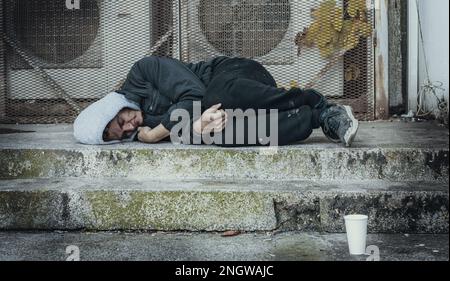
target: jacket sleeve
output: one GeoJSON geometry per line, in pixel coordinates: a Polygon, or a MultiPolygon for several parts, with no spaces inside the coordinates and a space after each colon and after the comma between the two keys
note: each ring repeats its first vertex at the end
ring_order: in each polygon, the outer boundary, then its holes
{"type": "Polygon", "coordinates": [[[167,112],[162,116],[161,123],[166,129],[171,130],[174,125],[179,121],[170,121],[170,116],[173,111],[177,109],[182,109],[187,110],[192,118],[193,105],[193,101],[200,101],[203,97],[206,90],[204,85],[197,75],[195,74],[181,62],[174,59],[161,57],[151,56],[142,59],[135,63],[130,72],[120,92],[124,94],[129,99],[136,102],[141,103],[142,99],[148,97],[148,91],[156,91],[160,94],[169,98],[173,103],[167,112]],[[133,91],[127,91],[130,87],[133,91]]]}
{"type": "Polygon", "coordinates": [[[197,63],[187,63],[185,64],[187,68],[188,68],[197,75],[206,87],[208,86],[210,82],[211,82],[213,69],[220,65],[223,62],[229,59],[231,57],[222,56],[218,56],[206,61],[201,61],[197,63]]]}

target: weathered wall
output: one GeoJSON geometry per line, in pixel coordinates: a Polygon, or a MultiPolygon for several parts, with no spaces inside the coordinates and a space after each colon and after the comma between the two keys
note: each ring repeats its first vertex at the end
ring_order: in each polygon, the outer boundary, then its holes
{"type": "Polygon", "coordinates": [[[404,94],[402,82],[405,78],[403,73],[404,59],[402,47],[403,47],[402,24],[405,0],[392,0],[388,2],[389,37],[389,104],[391,113],[398,113],[404,110],[404,94]]]}
{"type": "MultiPolygon", "coordinates": [[[[419,7],[423,28],[425,53],[428,60],[430,77],[432,81],[440,81],[444,83],[444,92],[440,92],[439,94],[444,96],[448,105],[449,95],[449,0],[419,0],[419,7]]],[[[426,70],[424,56],[421,48],[419,48],[419,82],[421,85],[426,78],[426,70]]],[[[431,97],[427,101],[427,110],[430,110],[436,106],[435,98],[431,97]]]]}

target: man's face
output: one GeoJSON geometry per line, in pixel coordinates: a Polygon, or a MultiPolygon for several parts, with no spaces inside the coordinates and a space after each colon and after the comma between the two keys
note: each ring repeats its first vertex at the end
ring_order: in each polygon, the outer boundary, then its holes
{"type": "Polygon", "coordinates": [[[127,108],[120,111],[115,117],[106,127],[103,136],[104,141],[121,140],[126,139],[132,136],[135,131],[143,124],[143,115],[141,111],[134,110],[127,108]]]}

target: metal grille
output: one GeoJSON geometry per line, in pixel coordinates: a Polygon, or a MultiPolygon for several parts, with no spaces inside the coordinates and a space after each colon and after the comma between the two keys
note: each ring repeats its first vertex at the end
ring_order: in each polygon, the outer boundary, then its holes
{"type": "MultiPolygon", "coordinates": [[[[251,58],[262,63],[272,74],[281,88],[313,86],[334,101],[353,106],[360,120],[372,120],[374,116],[374,76],[373,45],[371,36],[361,37],[355,47],[337,57],[324,57],[317,46],[301,47],[297,44],[301,34],[315,21],[313,14],[321,5],[329,0],[136,0],[107,1],[103,0],[80,0],[80,9],[67,9],[65,0],[0,0],[1,34],[7,35],[0,43],[0,121],[5,123],[47,123],[72,122],[77,114],[76,106],[67,101],[67,97],[83,108],[113,90],[126,76],[133,63],[151,52],[156,55],[172,57],[191,62],[206,60],[218,55],[240,56],[251,58]],[[46,81],[49,76],[54,83],[46,81]]],[[[358,0],[337,0],[334,6],[343,8],[342,17],[349,18],[348,10],[349,2],[358,0]]],[[[373,14],[369,8],[367,16],[368,23],[373,25],[373,14]]],[[[331,23],[335,18],[331,15],[321,15],[331,23]]]]}
{"type": "MultiPolygon", "coordinates": [[[[16,39],[20,44],[22,48],[35,57],[43,68],[80,68],[93,67],[102,68],[101,46],[102,40],[98,33],[100,22],[100,12],[96,1],[84,1],[80,2],[80,9],[72,10],[67,9],[65,1],[55,0],[40,1],[32,0],[17,0],[15,1],[8,1],[6,13],[13,15],[12,26],[7,27],[9,36],[16,39]]],[[[13,59],[12,64],[13,69],[31,68],[17,53],[12,52],[13,59]]]]}
{"type": "MultiPolygon", "coordinates": [[[[291,15],[289,1],[287,0],[272,0],[263,2],[259,1],[241,1],[240,3],[236,1],[208,0],[201,0],[198,5],[198,23],[205,38],[216,50],[225,55],[230,56],[238,56],[252,58],[261,57],[266,55],[278,46],[285,37],[288,30],[291,15]]],[[[195,40],[195,37],[191,37],[190,40],[195,40]]]]}
{"type": "MultiPolygon", "coordinates": [[[[271,72],[280,87],[288,88],[292,86],[305,87],[314,87],[327,96],[332,101],[352,106],[360,120],[372,120],[374,116],[374,81],[373,45],[371,36],[361,37],[358,45],[337,58],[324,58],[316,47],[297,49],[296,38],[308,27],[314,22],[313,13],[323,4],[331,1],[321,0],[212,0],[182,0],[180,20],[181,32],[181,58],[185,61],[201,61],[217,55],[226,55],[248,57],[260,62],[271,72]]],[[[335,6],[342,9],[341,18],[348,18],[348,1],[336,1],[335,6]]],[[[367,23],[373,27],[373,12],[367,7],[367,23]]],[[[333,22],[335,14],[324,15],[324,21],[333,22]]]]}

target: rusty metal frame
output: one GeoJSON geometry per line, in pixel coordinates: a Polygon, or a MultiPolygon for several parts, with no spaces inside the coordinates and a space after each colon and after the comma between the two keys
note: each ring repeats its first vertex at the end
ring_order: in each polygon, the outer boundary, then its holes
{"type": "Polygon", "coordinates": [[[375,0],[373,3],[375,7],[375,39],[374,37],[375,50],[375,119],[381,120],[389,118],[389,47],[388,32],[389,34],[388,23],[388,0],[375,0]]]}
{"type": "Polygon", "coordinates": [[[417,99],[419,90],[419,21],[417,11],[418,7],[416,1],[408,1],[408,110],[412,110],[416,114],[418,105],[417,99]]]}
{"type": "MultiPolygon", "coordinates": [[[[6,48],[3,38],[0,38],[0,121],[6,118],[6,103],[7,95],[6,90],[7,92],[6,85],[6,58],[5,54],[6,52],[5,48],[6,48]]],[[[0,0],[0,34],[4,34],[4,29],[3,8],[3,0],[0,0]]]]}

